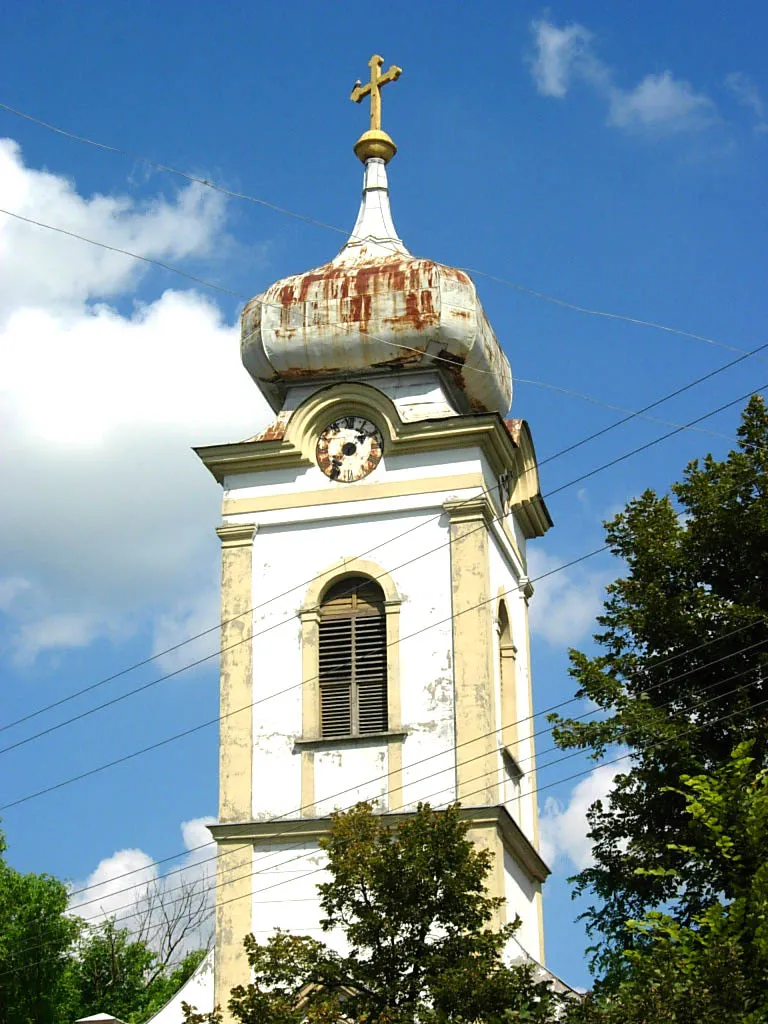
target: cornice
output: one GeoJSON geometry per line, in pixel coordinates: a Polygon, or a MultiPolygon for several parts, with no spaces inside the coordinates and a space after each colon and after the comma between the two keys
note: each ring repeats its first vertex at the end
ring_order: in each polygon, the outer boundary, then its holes
{"type": "Polygon", "coordinates": [[[485,494],[466,499],[451,499],[443,503],[443,507],[452,523],[483,522],[486,526],[490,526],[496,518],[490,502],[485,494]]]}
{"type": "MultiPolygon", "coordinates": [[[[207,826],[217,843],[234,843],[251,842],[255,845],[263,845],[278,839],[283,840],[287,837],[295,837],[297,841],[316,841],[328,834],[331,822],[330,817],[318,818],[286,819],[219,824],[207,826]]],[[[478,807],[460,807],[460,816],[471,823],[473,828],[494,828],[498,830],[504,845],[532,881],[544,882],[551,872],[533,845],[503,805],[478,807]]],[[[382,813],[383,818],[395,826],[412,819],[416,812],[382,813]]]]}
{"type": "Polygon", "coordinates": [[[251,544],[259,525],[253,523],[225,523],[216,527],[216,532],[220,539],[223,548],[247,547],[251,544]]]}
{"type": "MultiPolygon", "coordinates": [[[[292,413],[281,439],[268,438],[221,445],[198,447],[193,449],[220,485],[229,477],[276,469],[295,469],[314,465],[317,436],[327,424],[350,410],[374,419],[383,432],[385,456],[479,447],[495,477],[509,476],[514,480],[509,506],[516,516],[526,537],[542,536],[553,523],[540,492],[536,460],[529,429],[522,420],[512,435],[504,420],[495,412],[410,422],[402,422],[392,401],[374,386],[355,382],[335,383],[315,392],[292,413]]],[[[357,485],[337,485],[353,488],[357,485]]]]}

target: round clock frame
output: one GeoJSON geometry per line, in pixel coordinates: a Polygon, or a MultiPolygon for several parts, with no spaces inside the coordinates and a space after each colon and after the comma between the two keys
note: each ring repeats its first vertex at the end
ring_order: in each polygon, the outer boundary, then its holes
{"type": "Polygon", "coordinates": [[[339,417],[325,427],[318,438],[316,449],[316,459],[318,467],[332,480],[343,483],[351,483],[362,479],[368,475],[379,465],[383,452],[383,439],[379,429],[374,423],[361,416],[352,414],[339,417]]]}

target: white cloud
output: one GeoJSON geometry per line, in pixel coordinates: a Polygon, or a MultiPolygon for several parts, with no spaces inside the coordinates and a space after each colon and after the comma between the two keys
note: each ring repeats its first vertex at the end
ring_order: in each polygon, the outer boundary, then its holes
{"type": "MultiPolygon", "coordinates": [[[[122,313],[102,300],[130,295],[145,267],[125,257],[0,216],[0,418],[4,448],[4,491],[0,511],[0,532],[11,539],[0,560],[0,609],[18,661],[34,659],[41,651],[86,646],[101,636],[118,641],[147,626],[155,630],[157,651],[185,625],[197,626],[206,607],[219,617],[211,598],[217,558],[214,531],[221,491],[190,450],[192,445],[235,440],[253,433],[271,417],[266,405],[240,364],[237,328],[224,322],[218,306],[193,290],[167,290],[157,299],[122,313]]],[[[140,205],[125,197],[79,196],[72,181],[24,166],[18,146],[0,139],[0,206],[148,255],[175,259],[207,253],[225,244],[221,198],[194,185],[175,197],[140,205]]]]}
{"type": "Polygon", "coordinates": [[[766,118],[766,107],[761,94],[756,84],[749,76],[742,72],[731,72],[726,77],[724,83],[742,105],[753,113],[755,120],[753,130],[757,133],[762,134],[768,132],[768,122],[766,118]]]}
{"type": "Polygon", "coordinates": [[[18,576],[0,579],[0,611],[8,611],[21,595],[30,589],[30,584],[28,580],[18,576]]]}
{"type": "Polygon", "coordinates": [[[585,60],[591,64],[590,47],[592,35],[587,29],[577,23],[561,28],[544,21],[535,21],[532,26],[535,35],[536,51],[530,60],[531,70],[537,89],[542,95],[560,98],[565,96],[574,76],[579,74],[579,65],[583,66],[585,60]]]}
{"type": "Polygon", "coordinates": [[[567,804],[551,796],[546,799],[540,818],[540,838],[542,857],[552,868],[559,859],[566,859],[576,870],[581,870],[593,864],[591,840],[587,836],[588,824],[586,815],[589,808],[595,801],[605,798],[612,787],[615,771],[613,766],[606,765],[597,768],[574,786],[567,804]]]}
{"type": "MultiPolygon", "coordinates": [[[[180,191],[173,203],[161,198],[148,203],[138,203],[126,196],[80,196],[71,180],[24,165],[19,145],[11,139],[0,139],[0,208],[88,237],[97,241],[154,259],[174,260],[207,254],[215,243],[219,248],[225,239],[222,234],[225,207],[222,196],[197,184],[180,191]]],[[[0,318],[23,307],[62,310],[92,299],[119,295],[129,289],[147,269],[137,260],[6,217],[0,217],[0,261],[4,268],[0,281],[0,318]]]]}
{"type": "MultiPolygon", "coordinates": [[[[186,925],[182,912],[192,910],[197,918],[205,918],[213,904],[216,847],[206,826],[216,821],[208,816],[181,822],[181,831],[186,853],[162,876],[152,857],[143,850],[135,848],[121,850],[102,860],[86,879],[71,886],[70,912],[79,916],[95,927],[108,918],[114,918],[120,927],[125,927],[137,938],[140,932],[154,948],[161,948],[163,940],[162,922],[167,924],[161,910],[162,905],[169,917],[180,916],[176,931],[177,936],[186,925]],[[188,906],[189,893],[194,894],[188,906]]],[[[211,920],[194,921],[194,926],[182,938],[181,944],[174,956],[175,961],[188,950],[207,945],[211,934],[211,920]]]]}
{"type": "Polygon", "coordinates": [[[687,81],[675,79],[669,70],[659,74],[648,74],[634,89],[627,91],[613,88],[610,95],[609,123],[624,128],[636,127],[672,131],[695,129],[709,123],[713,117],[714,106],[711,100],[702,94],[697,94],[687,81]]]}
{"type": "Polygon", "coordinates": [[[84,882],[73,883],[72,889],[75,894],[70,903],[70,911],[93,923],[97,923],[113,916],[124,919],[134,912],[137,900],[145,891],[147,886],[156,882],[159,874],[151,856],[139,849],[133,848],[121,850],[102,860],[84,882]]]}
{"type": "Polygon", "coordinates": [[[532,22],[531,27],[534,39],[534,52],[528,60],[537,90],[543,95],[563,99],[574,83],[581,82],[589,86],[607,105],[607,123],[611,126],[659,135],[700,129],[711,123],[716,116],[715,105],[706,95],[696,92],[689,82],[674,77],[670,70],[646,75],[635,87],[627,89],[615,84],[613,70],[594,53],[593,34],[583,26],[576,23],[561,28],[546,20],[532,22]]]}
{"type": "MultiPolygon", "coordinates": [[[[594,631],[596,617],[602,609],[605,587],[612,577],[607,571],[591,571],[579,566],[552,574],[534,583],[535,590],[530,609],[530,623],[532,632],[544,638],[548,643],[559,647],[575,645],[594,631]]],[[[529,554],[529,574],[533,580],[556,568],[566,560],[535,550],[529,554]]]]}
{"type": "Polygon", "coordinates": [[[156,656],[166,652],[157,662],[163,673],[174,672],[197,660],[206,659],[219,650],[220,630],[210,628],[220,620],[220,594],[218,582],[213,582],[208,586],[202,586],[195,594],[176,602],[174,606],[159,615],[155,622],[152,655],[156,656]],[[192,636],[198,638],[187,643],[192,636]]]}

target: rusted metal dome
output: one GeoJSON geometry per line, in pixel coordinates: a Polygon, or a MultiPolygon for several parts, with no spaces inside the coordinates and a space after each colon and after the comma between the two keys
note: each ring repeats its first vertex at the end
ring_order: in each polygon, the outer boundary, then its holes
{"type": "Polygon", "coordinates": [[[511,369],[479,300],[474,284],[466,272],[412,256],[397,236],[390,213],[385,161],[373,158],[366,162],[362,204],[352,236],[334,260],[316,269],[278,281],[248,303],[243,312],[241,350],[244,365],[277,412],[282,406],[288,385],[302,382],[361,378],[375,385],[375,376],[386,372],[437,369],[455,396],[460,411],[507,413],[512,399],[511,369]]]}

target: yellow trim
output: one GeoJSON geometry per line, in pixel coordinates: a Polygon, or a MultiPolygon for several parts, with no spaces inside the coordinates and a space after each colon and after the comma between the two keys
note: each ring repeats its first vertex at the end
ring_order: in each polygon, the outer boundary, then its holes
{"type": "MultiPolygon", "coordinates": [[[[252,581],[252,549],[256,526],[252,524],[225,524],[216,528],[222,547],[220,701],[219,782],[219,819],[221,823],[247,821],[252,817],[253,696],[252,627],[253,586],[252,581]]],[[[242,941],[251,930],[252,846],[237,849],[230,843],[219,843],[217,850],[217,888],[215,924],[216,958],[214,972],[215,1002],[226,1008],[231,988],[248,980],[248,966],[242,941]]],[[[224,1020],[232,1020],[227,1011],[224,1020]]]]}
{"type": "Polygon", "coordinates": [[[252,559],[253,540],[257,527],[253,524],[225,524],[216,528],[222,544],[221,618],[220,695],[219,787],[219,821],[224,822],[250,819],[252,812],[253,695],[252,629],[253,625],[251,610],[253,606],[252,559]]]}
{"type": "MultiPolygon", "coordinates": [[[[469,805],[460,809],[461,818],[471,820],[473,829],[498,829],[505,848],[531,881],[543,882],[551,872],[522,830],[504,806],[475,806],[469,805]]],[[[287,836],[298,842],[312,841],[326,835],[330,827],[330,817],[305,819],[254,821],[227,825],[223,824],[208,826],[217,843],[226,840],[239,843],[250,842],[256,847],[278,841],[285,842],[287,836]]],[[[394,826],[411,819],[415,811],[398,811],[381,815],[394,826]]]]}
{"type": "Polygon", "coordinates": [[[217,839],[217,865],[215,931],[214,1006],[218,1005],[223,1013],[223,1020],[229,1024],[234,1020],[228,1010],[228,1004],[232,987],[248,984],[249,968],[243,944],[244,937],[252,931],[252,890],[253,848],[252,844],[217,839]]]}
{"type": "Polygon", "coordinates": [[[516,661],[517,649],[513,642],[511,622],[506,600],[501,599],[499,603],[499,608],[497,617],[499,625],[499,671],[501,724],[500,741],[502,746],[509,748],[514,759],[519,762],[517,718],[516,673],[516,661]],[[506,635],[502,624],[506,623],[506,635]],[[502,619],[502,608],[504,615],[502,619]]]}
{"type": "MultiPolygon", "coordinates": [[[[302,627],[302,741],[321,739],[321,723],[318,676],[319,628],[319,608],[324,594],[331,585],[349,576],[362,575],[373,578],[385,594],[387,658],[388,735],[385,739],[387,747],[389,809],[402,806],[402,748],[399,649],[399,616],[401,600],[391,576],[373,561],[356,558],[341,560],[313,579],[305,594],[303,607],[299,613],[302,627]]],[[[317,796],[314,783],[314,761],[310,769],[309,759],[313,757],[313,750],[300,746],[303,816],[308,817],[314,815],[314,804],[317,796]]]]}
{"type": "Polygon", "coordinates": [[[306,590],[302,609],[304,613],[317,610],[324,593],[330,585],[348,576],[357,575],[369,576],[381,587],[385,597],[385,608],[389,601],[399,605],[401,600],[391,576],[382,569],[380,565],[370,560],[355,558],[348,559],[342,558],[322,573],[316,576],[306,590]]]}
{"type": "Polygon", "coordinates": [[[505,902],[495,909],[490,923],[493,930],[498,930],[507,923],[507,910],[505,886],[504,853],[504,845],[498,828],[489,829],[488,822],[483,821],[478,823],[475,827],[470,828],[468,836],[477,849],[484,849],[489,851],[492,860],[491,869],[486,881],[486,888],[489,896],[496,899],[501,898],[505,902]]]}
{"type": "Polygon", "coordinates": [[[533,593],[533,586],[530,581],[521,579],[520,583],[524,604],[524,627],[526,642],[527,687],[529,717],[526,722],[527,736],[529,736],[530,754],[526,775],[529,792],[528,799],[532,802],[533,840],[534,847],[538,850],[540,845],[539,834],[539,822],[536,771],[535,742],[534,738],[535,726],[533,716],[533,696],[531,650],[529,618],[529,601],[533,593]]]}
{"type": "Polygon", "coordinates": [[[495,673],[492,661],[493,654],[488,531],[487,526],[493,515],[489,502],[483,497],[467,501],[446,502],[444,507],[449,516],[450,559],[451,569],[454,685],[456,745],[462,752],[462,763],[457,763],[457,800],[462,801],[471,796],[473,804],[496,804],[499,800],[498,772],[499,760],[496,726],[495,673]],[[478,784],[480,775],[486,781],[482,789],[478,784]]]}
{"type": "MultiPolygon", "coordinates": [[[[395,732],[402,729],[399,644],[400,636],[400,608],[401,602],[399,598],[388,598],[385,602],[387,649],[387,693],[389,729],[395,732]]],[[[402,775],[403,757],[403,742],[392,739],[387,742],[388,790],[388,811],[401,810],[403,804],[403,779],[402,775]]]]}
{"type": "Polygon", "coordinates": [[[518,442],[514,441],[501,418],[498,414],[479,414],[403,423],[391,399],[374,387],[354,382],[345,382],[322,388],[311,395],[290,417],[283,439],[203,447],[194,449],[220,484],[229,476],[258,472],[263,469],[308,467],[315,463],[316,438],[325,426],[350,409],[374,421],[381,429],[385,444],[385,456],[479,446],[496,478],[510,472],[514,475],[512,506],[526,535],[530,537],[541,535],[553,524],[540,493],[535,455],[527,426],[521,426],[518,442]]]}
{"type": "Polygon", "coordinates": [[[321,506],[339,503],[441,492],[449,492],[472,488],[486,489],[487,482],[481,473],[468,473],[444,476],[372,483],[361,482],[334,486],[331,490],[325,489],[273,495],[228,499],[224,500],[222,510],[224,516],[248,513],[257,513],[287,509],[321,506]]]}
{"type": "MultiPolygon", "coordinates": [[[[320,737],[320,714],[317,681],[318,643],[318,629],[319,615],[316,608],[300,612],[302,644],[302,734],[306,737],[320,737]]],[[[303,817],[313,817],[315,813],[315,789],[314,752],[310,750],[302,750],[300,755],[301,759],[301,813],[303,817]]]]}

